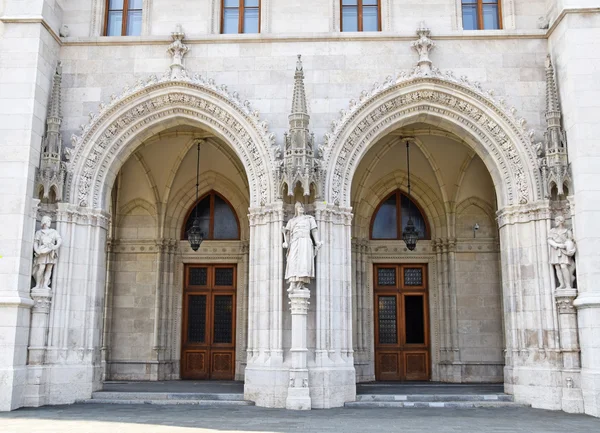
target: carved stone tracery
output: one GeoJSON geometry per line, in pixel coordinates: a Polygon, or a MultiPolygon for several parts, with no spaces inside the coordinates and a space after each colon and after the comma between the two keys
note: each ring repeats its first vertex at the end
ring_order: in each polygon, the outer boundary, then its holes
{"type": "Polygon", "coordinates": [[[267,123],[261,120],[258,112],[252,110],[248,101],[242,102],[236,92],[230,94],[225,86],[217,86],[213,80],[205,80],[197,75],[173,81],[170,71],[161,78],[154,76],[146,81],[139,81],[134,88],[126,88],[121,97],[113,97],[110,104],[101,104],[99,113],[90,115],[91,122],[82,127],[82,137],[73,136],[73,160],[70,165],[72,173],[67,182],[68,200],[83,206],[102,207],[102,192],[110,165],[131,140],[151,125],[164,120],[181,117],[197,120],[218,132],[233,146],[246,169],[256,204],[263,204],[269,201],[272,187],[271,170],[276,151],[274,135],[269,132],[267,123]]]}

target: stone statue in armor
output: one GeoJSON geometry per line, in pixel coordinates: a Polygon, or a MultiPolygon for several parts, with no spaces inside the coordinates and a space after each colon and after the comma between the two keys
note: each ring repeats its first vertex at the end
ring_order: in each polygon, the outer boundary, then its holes
{"type": "Polygon", "coordinates": [[[573,273],[575,268],[574,257],[576,251],[576,247],[571,230],[566,227],[564,217],[560,216],[555,218],[556,226],[549,231],[548,241],[549,247],[549,263],[554,267],[559,284],[558,289],[572,289],[573,279],[574,281],[573,273]]]}
{"type": "Polygon", "coordinates": [[[50,228],[52,219],[48,216],[44,216],[41,221],[41,229],[35,233],[33,247],[34,251],[33,268],[33,277],[36,283],[33,290],[49,290],[50,281],[53,268],[57,261],[58,257],[58,250],[62,243],[62,239],[58,232],[54,229],[50,228]]]}
{"type": "Polygon", "coordinates": [[[311,279],[315,277],[315,270],[314,259],[318,251],[323,244],[320,240],[315,218],[309,215],[305,215],[303,205],[298,201],[295,206],[295,216],[289,220],[287,224],[283,229],[283,233],[284,239],[283,248],[287,250],[287,264],[285,274],[285,278],[289,284],[288,292],[308,290],[304,284],[309,284],[311,279]]]}

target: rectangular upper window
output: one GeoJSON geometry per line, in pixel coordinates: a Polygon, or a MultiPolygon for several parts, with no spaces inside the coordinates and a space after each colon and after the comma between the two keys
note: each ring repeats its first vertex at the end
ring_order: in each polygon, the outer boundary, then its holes
{"type": "Polygon", "coordinates": [[[105,30],[104,34],[107,36],[138,36],[141,34],[142,20],[142,8],[143,0],[106,0],[106,7],[105,30]]]}
{"type": "Polygon", "coordinates": [[[500,0],[462,0],[462,7],[463,29],[466,30],[494,30],[502,28],[501,21],[501,4],[500,0]]]}
{"type": "Polygon", "coordinates": [[[225,34],[248,33],[259,33],[260,29],[260,0],[222,0],[222,20],[221,33],[225,34]]]}
{"type": "Polygon", "coordinates": [[[381,31],[380,18],[380,0],[341,0],[341,31],[345,32],[368,31],[381,31]]]}

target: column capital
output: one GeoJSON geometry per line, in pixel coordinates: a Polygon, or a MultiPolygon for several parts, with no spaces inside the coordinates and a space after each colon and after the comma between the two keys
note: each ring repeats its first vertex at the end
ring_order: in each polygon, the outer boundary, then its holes
{"type": "Polygon", "coordinates": [[[308,311],[310,293],[307,289],[307,291],[300,291],[294,292],[289,294],[291,314],[302,314],[306,315],[308,311]]]}
{"type": "Polygon", "coordinates": [[[555,301],[559,314],[575,314],[576,310],[574,305],[574,301],[577,295],[577,291],[573,289],[574,290],[555,290],[555,301]]]}
{"type": "Polygon", "coordinates": [[[278,221],[282,222],[284,218],[284,205],[283,201],[276,201],[264,206],[249,208],[248,216],[250,225],[251,226],[266,224],[274,221],[278,221]]]}
{"type": "Polygon", "coordinates": [[[111,219],[110,214],[100,209],[95,209],[78,206],[70,203],[58,203],[58,207],[56,215],[56,219],[57,223],[75,223],[80,225],[99,226],[107,230],[111,219]]]}
{"type": "Polygon", "coordinates": [[[547,220],[551,219],[551,212],[549,200],[541,200],[536,202],[519,205],[505,207],[497,211],[498,226],[501,228],[506,225],[525,223],[541,220],[547,220]]]}
{"type": "Polygon", "coordinates": [[[33,301],[33,304],[32,308],[33,312],[36,312],[48,314],[49,312],[52,298],[52,294],[51,290],[47,289],[35,290],[35,289],[31,291],[31,297],[33,301]]]}

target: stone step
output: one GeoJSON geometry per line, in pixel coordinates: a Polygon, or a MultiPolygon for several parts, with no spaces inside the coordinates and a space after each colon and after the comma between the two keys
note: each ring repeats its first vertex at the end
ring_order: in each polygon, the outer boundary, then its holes
{"type": "Polygon", "coordinates": [[[157,400],[133,399],[129,400],[125,399],[92,399],[81,401],[81,403],[92,404],[118,404],[127,405],[140,404],[163,405],[194,405],[212,407],[235,406],[253,406],[254,402],[249,401],[229,400],[206,400],[184,399],[155,399],[157,400]]]}
{"type": "Polygon", "coordinates": [[[496,408],[517,407],[521,407],[524,405],[508,401],[485,401],[482,400],[478,401],[358,401],[345,403],[345,407],[350,408],[455,408],[459,409],[478,408],[496,408]]]}
{"type": "Polygon", "coordinates": [[[477,401],[490,402],[512,402],[513,398],[510,394],[497,394],[361,394],[357,395],[357,402],[473,402],[477,401]]]}
{"type": "Polygon", "coordinates": [[[244,400],[243,393],[184,393],[162,392],[121,392],[99,391],[92,394],[92,399],[82,401],[85,403],[108,404],[146,404],[167,405],[186,404],[210,406],[251,405],[255,403],[244,400]]]}
{"type": "Polygon", "coordinates": [[[92,399],[129,400],[215,400],[238,401],[244,401],[243,393],[203,393],[187,392],[183,393],[171,392],[124,392],[98,391],[92,394],[92,399]]]}

